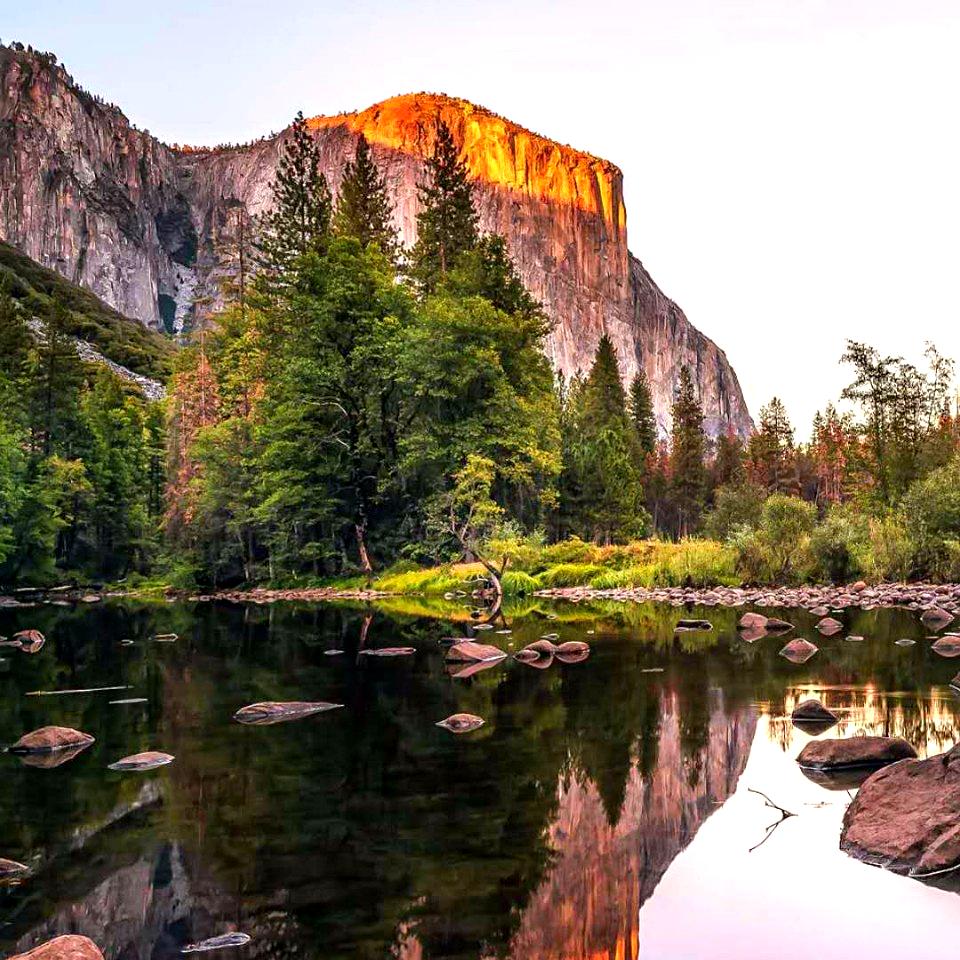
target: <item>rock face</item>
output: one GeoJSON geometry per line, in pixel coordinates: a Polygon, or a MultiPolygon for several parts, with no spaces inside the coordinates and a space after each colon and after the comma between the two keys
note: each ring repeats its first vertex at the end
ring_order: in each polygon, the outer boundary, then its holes
{"type": "MultiPolygon", "coordinates": [[[[556,323],[546,346],[553,364],[567,376],[588,368],[602,333],[614,340],[625,380],[643,366],[648,377],[661,430],[668,429],[674,387],[682,367],[691,369],[704,410],[706,430],[715,434],[730,427],[744,436],[753,426],[735,374],[722,351],[692,325],[628,250],[621,170],[609,162],[556,143],[463,100],[429,93],[394,97],[360,112],[309,120],[331,188],[338,189],[342,165],[353,153],[358,135],[366,135],[394,202],[396,224],[404,244],[415,241],[419,182],[438,116],[449,126],[475,183],[481,229],[505,234],[522,277],[556,323]]],[[[270,186],[284,134],[241,147],[213,150],[173,149],[131,126],[118,108],[101,103],[77,87],[63,69],[41,55],[0,47],[0,237],[77,283],[87,286],[118,310],[148,325],[176,330],[202,320],[197,303],[217,304],[220,281],[230,269],[223,259],[242,219],[264,213],[271,201],[270,186]]]]}
{"type": "Polygon", "coordinates": [[[956,747],[949,752],[923,760],[908,760],[877,772],[864,783],[845,815],[840,848],[855,857],[897,872],[921,877],[960,867],[960,748],[956,747]]]}

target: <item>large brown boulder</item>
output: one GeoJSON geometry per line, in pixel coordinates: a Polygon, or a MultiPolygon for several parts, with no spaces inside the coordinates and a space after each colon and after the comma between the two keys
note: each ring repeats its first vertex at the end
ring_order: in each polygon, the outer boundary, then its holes
{"type": "Polygon", "coordinates": [[[9,960],[104,960],[103,955],[97,946],[86,937],[69,935],[58,937],[39,946],[25,953],[9,958],[9,960]]]}
{"type": "Polygon", "coordinates": [[[749,629],[753,630],[765,628],[768,621],[767,617],[759,613],[753,612],[746,612],[740,618],[738,622],[738,626],[743,629],[749,629]]]}
{"type": "Polygon", "coordinates": [[[855,767],[883,766],[904,759],[917,757],[916,750],[905,740],[898,737],[883,737],[863,736],[840,739],[814,740],[807,744],[798,756],[798,763],[803,767],[826,770],[855,767]]]}
{"type": "Polygon", "coordinates": [[[921,620],[925,627],[936,632],[948,626],[954,619],[954,615],[943,609],[938,607],[934,607],[923,611],[921,615],[921,620]]]}
{"type": "Polygon", "coordinates": [[[808,699],[797,705],[792,712],[791,717],[793,723],[799,728],[813,735],[819,735],[834,726],[838,721],[837,716],[815,699],[808,699]]]}
{"type": "Polygon", "coordinates": [[[830,617],[825,617],[817,623],[816,628],[823,636],[832,636],[843,630],[843,624],[834,618],[830,617]]]}
{"type": "Polygon", "coordinates": [[[960,656],[960,635],[949,634],[939,638],[934,642],[931,648],[934,652],[943,657],[950,658],[960,656]]]}
{"type": "Polygon", "coordinates": [[[46,726],[25,735],[9,748],[10,752],[16,754],[44,753],[87,746],[94,742],[94,736],[70,728],[55,726],[46,726]]]}
{"type": "Polygon", "coordinates": [[[841,837],[841,849],[859,859],[901,873],[919,877],[931,875],[960,867],[960,747],[954,747],[950,752],[922,760],[907,760],[877,772],[865,782],[846,812],[841,837]]]}
{"type": "Polygon", "coordinates": [[[447,652],[446,657],[447,661],[470,662],[491,662],[504,659],[507,655],[503,650],[491,645],[483,644],[467,639],[456,642],[447,652]]]}

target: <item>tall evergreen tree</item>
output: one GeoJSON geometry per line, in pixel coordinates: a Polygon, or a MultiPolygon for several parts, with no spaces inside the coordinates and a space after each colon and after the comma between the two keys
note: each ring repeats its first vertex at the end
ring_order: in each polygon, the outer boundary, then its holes
{"type": "Polygon", "coordinates": [[[288,284],[295,276],[294,263],[308,253],[322,250],[329,232],[332,206],[331,195],[325,176],[321,170],[319,150],[301,112],[296,116],[284,144],[272,185],[273,209],[261,221],[261,236],[258,243],[261,277],[269,284],[288,284]]]}
{"type": "Polygon", "coordinates": [[[798,494],[799,482],[793,438],[793,429],[782,401],[775,397],[760,411],[760,427],[751,437],[749,447],[751,476],[754,481],[764,487],[771,493],[798,494]]]}
{"type": "Polygon", "coordinates": [[[411,256],[412,275],[424,292],[431,293],[454,266],[462,253],[473,248],[478,239],[478,215],[474,205],[473,190],[465,164],[461,162],[450,130],[442,120],[437,119],[434,151],[427,163],[426,180],[419,187],[420,212],[417,219],[418,237],[411,256]]]}
{"type": "Polygon", "coordinates": [[[703,429],[703,412],[695,393],[692,379],[688,369],[684,366],[680,373],[677,391],[672,410],[673,421],[671,439],[671,486],[677,518],[677,534],[681,537],[690,535],[695,529],[704,505],[706,489],[706,470],[705,463],[706,439],[703,429]]]}
{"type": "Polygon", "coordinates": [[[745,478],[745,452],[743,442],[731,425],[726,432],[717,437],[712,473],[712,483],[714,487],[741,483],[745,478]]]}
{"type": "Polygon", "coordinates": [[[654,453],[657,441],[657,428],[651,392],[644,370],[640,368],[631,383],[629,392],[628,407],[631,420],[637,433],[641,449],[645,456],[654,453]]]}
{"type": "Polygon", "coordinates": [[[577,408],[563,420],[573,435],[565,446],[568,451],[569,462],[565,464],[564,491],[571,500],[566,509],[572,533],[606,543],[644,534],[648,525],[648,517],[643,506],[640,442],[627,411],[627,401],[620,376],[616,352],[611,340],[605,335],[601,338],[591,371],[571,399],[577,408]]]}
{"type": "Polygon", "coordinates": [[[365,246],[374,242],[391,263],[396,263],[398,252],[398,242],[392,219],[393,211],[387,192],[385,180],[372,160],[368,143],[362,133],[358,139],[354,159],[345,165],[333,222],[334,232],[341,236],[351,236],[356,238],[365,246]]]}

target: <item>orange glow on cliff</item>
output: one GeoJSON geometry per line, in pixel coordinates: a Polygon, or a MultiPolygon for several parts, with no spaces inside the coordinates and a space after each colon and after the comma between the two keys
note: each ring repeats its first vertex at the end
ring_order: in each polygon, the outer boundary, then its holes
{"type": "Polygon", "coordinates": [[[474,179],[510,189],[536,199],[571,206],[602,217],[614,235],[625,229],[626,218],[622,195],[622,173],[614,164],[540,136],[467,101],[442,95],[423,93],[393,97],[359,112],[331,117],[316,117],[307,121],[310,129],[345,127],[354,134],[361,133],[373,144],[423,157],[432,150],[435,118],[440,117],[448,126],[461,147],[461,157],[474,179]]]}

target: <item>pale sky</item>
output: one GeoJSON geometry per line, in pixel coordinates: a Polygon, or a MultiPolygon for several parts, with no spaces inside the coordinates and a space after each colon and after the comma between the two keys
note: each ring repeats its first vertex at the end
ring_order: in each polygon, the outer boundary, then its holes
{"type": "Polygon", "coordinates": [[[806,437],[814,410],[837,397],[848,376],[837,363],[846,337],[919,361],[926,339],[960,361],[960,300],[956,268],[960,255],[960,136],[956,103],[960,85],[960,0],[536,0],[407,0],[292,0],[159,3],[0,0],[0,36],[54,51],[82,85],[119,104],[133,121],[169,142],[244,141],[284,127],[299,108],[309,115],[356,109],[398,93],[429,89],[468,98],[543,134],[614,161],[624,172],[630,247],[693,322],[728,352],[754,415],[775,392],[785,401],[800,435],[806,437]]]}

